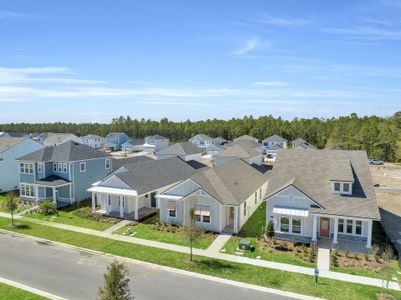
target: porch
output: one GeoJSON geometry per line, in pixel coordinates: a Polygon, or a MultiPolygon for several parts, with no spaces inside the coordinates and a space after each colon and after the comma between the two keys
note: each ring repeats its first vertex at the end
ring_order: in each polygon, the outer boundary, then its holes
{"type": "MultiPolygon", "coordinates": [[[[365,243],[360,241],[351,241],[347,240],[339,239],[337,245],[335,245],[337,250],[341,251],[346,252],[347,250],[352,253],[366,253],[368,250],[365,243]]],[[[331,238],[319,238],[316,244],[317,248],[329,249],[330,250],[333,246],[333,239],[331,238]]]]}
{"type": "Polygon", "coordinates": [[[121,219],[133,221],[142,221],[158,213],[159,209],[157,208],[143,207],[138,210],[138,218],[135,217],[135,212],[125,213],[121,216],[120,212],[115,211],[111,211],[107,213],[105,210],[101,209],[95,210],[94,214],[98,214],[102,215],[119,219],[121,219]]]}

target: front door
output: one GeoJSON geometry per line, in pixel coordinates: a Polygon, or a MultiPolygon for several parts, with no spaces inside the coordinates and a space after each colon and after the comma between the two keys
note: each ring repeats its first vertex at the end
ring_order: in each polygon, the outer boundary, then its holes
{"type": "Polygon", "coordinates": [[[157,206],[156,196],[156,192],[152,192],[154,193],[151,193],[151,206],[152,208],[156,208],[157,206]]]}
{"type": "Polygon", "coordinates": [[[320,218],[320,236],[325,237],[329,237],[330,231],[330,219],[328,218],[320,218]]]}
{"type": "Polygon", "coordinates": [[[228,208],[229,210],[228,225],[232,227],[234,226],[234,207],[230,207],[228,208]]]}

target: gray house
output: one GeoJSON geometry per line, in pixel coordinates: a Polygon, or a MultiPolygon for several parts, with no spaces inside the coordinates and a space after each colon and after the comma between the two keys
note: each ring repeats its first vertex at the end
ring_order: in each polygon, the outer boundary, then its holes
{"type": "Polygon", "coordinates": [[[190,142],[183,142],[185,143],[180,143],[174,144],[157,152],[156,155],[158,160],[163,159],[169,158],[177,156],[184,160],[184,161],[188,161],[193,160],[201,162],[202,160],[202,150],[201,148],[196,146],[190,142]]]}
{"type": "Polygon", "coordinates": [[[228,146],[223,150],[215,154],[213,161],[213,165],[216,167],[236,159],[242,159],[249,164],[254,164],[261,165],[263,157],[260,151],[256,150],[254,146],[255,142],[253,141],[248,142],[244,142],[236,142],[233,144],[228,146]]]}
{"type": "Polygon", "coordinates": [[[106,136],[104,146],[105,148],[109,148],[113,150],[121,150],[123,144],[129,140],[129,138],[126,133],[120,132],[113,132],[111,133],[110,133],[106,136]]]}
{"type": "Polygon", "coordinates": [[[47,199],[51,199],[55,202],[61,202],[70,204],[84,199],[90,197],[90,193],[86,191],[93,183],[100,180],[110,174],[112,169],[112,161],[110,155],[85,145],[70,141],[57,146],[46,147],[18,158],[19,163],[20,195],[22,199],[34,201],[42,201],[47,199]]]}
{"type": "Polygon", "coordinates": [[[292,148],[293,149],[317,149],[316,146],[313,145],[309,143],[303,139],[301,138],[297,138],[297,139],[291,142],[292,148]]]}
{"type": "Polygon", "coordinates": [[[366,152],[362,151],[354,151],[306,150],[279,150],[268,187],[267,204],[267,221],[273,221],[277,238],[288,240],[305,242],[325,240],[341,248],[351,242],[361,249],[371,247],[373,221],[379,221],[380,217],[366,152]]]}

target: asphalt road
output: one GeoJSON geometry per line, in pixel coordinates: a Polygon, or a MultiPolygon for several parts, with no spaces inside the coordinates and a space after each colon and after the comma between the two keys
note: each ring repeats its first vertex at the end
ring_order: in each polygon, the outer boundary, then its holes
{"type": "MultiPolygon", "coordinates": [[[[103,284],[103,275],[112,258],[105,256],[63,247],[58,245],[41,243],[27,238],[0,234],[0,277],[15,281],[68,299],[96,299],[99,286],[103,284]]],[[[136,300],[157,299],[175,300],[200,299],[236,300],[243,299],[275,299],[280,300],[295,299],[264,292],[235,286],[177,273],[132,262],[125,262],[130,274],[130,287],[136,300]]]]}

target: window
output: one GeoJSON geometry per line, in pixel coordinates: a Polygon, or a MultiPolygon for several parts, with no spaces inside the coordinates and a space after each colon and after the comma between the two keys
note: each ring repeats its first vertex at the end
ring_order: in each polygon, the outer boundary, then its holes
{"type": "Polygon", "coordinates": [[[257,192],[255,192],[254,196],[255,200],[255,204],[257,204],[257,192]]]}
{"type": "Polygon", "coordinates": [[[21,184],[20,192],[21,196],[30,197],[35,197],[34,185],[25,184],[21,184]]]}
{"type": "Polygon", "coordinates": [[[38,173],[42,173],[42,164],[40,161],[38,164],[38,173]]]}
{"type": "Polygon", "coordinates": [[[344,219],[339,219],[338,222],[338,232],[343,233],[344,229],[344,219]]]}
{"type": "Polygon", "coordinates": [[[203,223],[210,223],[210,215],[208,216],[202,216],[202,219],[203,223]]]}
{"type": "Polygon", "coordinates": [[[110,159],[105,159],[105,169],[110,169],[110,159]]]}
{"type": "Polygon", "coordinates": [[[356,221],[355,230],[355,234],[360,235],[362,234],[362,221],[356,221]]]}
{"type": "Polygon", "coordinates": [[[20,173],[23,174],[33,174],[34,172],[34,164],[32,163],[20,163],[20,173]]]}
{"type": "Polygon", "coordinates": [[[53,165],[53,172],[57,172],[57,163],[54,162],[53,165]]]}
{"type": "Polygon", "coordinates": [[[175,219],[176,215],[176,210],[169,209],[168,211],[169,213],[169,217],[174,217],[175,219]]]}
{"type": "Polygon", "coordinates": [[[292,233],[297,234],[301,234],[301,218],[292,218],[292,233]]]}
{"type": "Polygon", "coordinates": [[[109,194],[108,199],[108,204],[110,207],[111,203],[111,197],[109,194]]]}
{"type": "Polygon", "coordinates": [[[335,182],[334,185],[334,191],[339,192],[340,192],[340,183],[339,182],[335,182]]]}
{"type": "Polygon", "coordinates": [[[210,217],[210,207],[208,206],[197,206],[195,209],[194,214],[195,220],[196,222],[205,223],[209,223],[211,222],[210,217]]]}
{"type": "Polygon", "coordinates": [[[195,214],[194,218],[196,222],[201,222],[201,217],[202,216],[198,215],[195,214]]]}
{"type": "Polygon", "coordinates": [[[86,162],[80,162],[80,172],[85,172],[86,170],[86,162]]]}
{"type": "Polygon", "coordinates": [[[67,168],[68,170],[67,165],[68,167],[67,163],[63,163],[63,173],[67,173],[67,171],[68,173],[67,168]]]}
{"type": "Polygon", "coordinates": [[[280,230],[283,232],[289,232],[289,219],[288,217],[282,216],[280,219],[280,230]]]}
{"type": "Polygon", "coordinates": [[[244,208],[243,206],[244,210],[244,216],[246,216],[246,200],[244,203],[244,208]]]}
{"type": "Polygon", "coordinates": [[[346,231],[348,234],[352,234],[353,221],[351,220],[347,220],[347,226],[346,231]]]}
{"type": "Polygon", "coordinates": [[[348,193],[349,193],[350,189],[350,187],[349,183],[343,183],[343,192],[348,193]]]}
{"type": "Polygon", "coordinates": [[[60,161],[58,164],[57,162],[58,168],[58,172],[61,173],[62,171],[62,167],[63,165],[60,161]]]}

